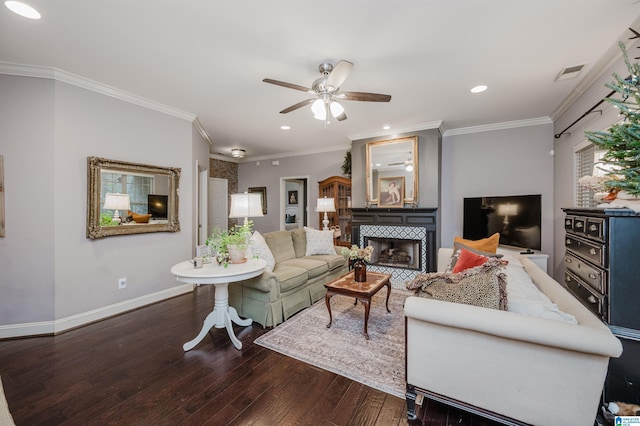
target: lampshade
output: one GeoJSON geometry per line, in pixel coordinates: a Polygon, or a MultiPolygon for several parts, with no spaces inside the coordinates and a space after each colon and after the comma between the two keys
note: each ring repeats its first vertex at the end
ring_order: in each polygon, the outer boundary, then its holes
{"type": "Polygon", "coordinates": [[[112,193],[107,193],[105,197],[105,201],[103,209],[114,210],[130,210],[130,198],[128,194],[112,193]]]}
{"type": "Polygon", "coordinates": [[[262,209],[262,194],[258,193],[246,193],[231,194],[231,205],[229,217],[234,218],[260,217],[263,216],[262,209]]]}
{"type": "Polygon", "coordinates": [[[517,215],[518,211],[518,204],[507,203],[505,204],[500,204],[498,205],[497,214],[500,216],[513,216],[517,215]]]}
{"type": "Polygon", "coordinates": [[[323,198],[318,198],[317,201],[316,211],[319,212],[335,212],[335,205],[334,198],[329,198],[325,197],[323,198]]]}

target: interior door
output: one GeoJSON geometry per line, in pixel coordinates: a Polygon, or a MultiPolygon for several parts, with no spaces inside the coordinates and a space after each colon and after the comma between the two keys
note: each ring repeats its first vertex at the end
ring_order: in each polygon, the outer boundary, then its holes
{"type": "Polygon", "coordinates": [[[225,179],[213,178],[209,178],[208,193],[208,228],[210,235],[216,227],[223,230],[228,230],[228,181],[225,179]]]}
{"type": "Polygon", "coordinates": [[[204,170],[199,172],[198,192],[199,196],[198,204],[199,208],[198,217],[198,245],[204,244],[208,236],[208,184],[208,170],[204,170]]]}

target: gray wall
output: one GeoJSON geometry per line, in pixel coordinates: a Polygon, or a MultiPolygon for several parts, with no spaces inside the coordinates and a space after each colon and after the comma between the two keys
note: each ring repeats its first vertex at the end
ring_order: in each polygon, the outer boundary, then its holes
{"type": "Polygon", "coordinates": [[[3,295],[0,299],[0,325],[56,320],[130,300],[176,286],[176,282],[168,270],[171,265],[190,257],[193,248],[195,160],[207,165],[208,146],[200,147],[204,142],[195,135],[190,121],[51,79],[0,75],[0,117],[0,151],[5,157],[7,238],[0,238],[0,285],[3,295]],[[179,188],[181,232],[110,237],[98,241],[85,238],[87,195],[87,156],[97,156],[126,161],[182,168],[179,188]],[[117,290],[117,280],[120,276],[128,279],[127,290],[117,290]]]}
{"type": "Polygon", "coordinates": [[[365,207],[366,203],[366,146],[368,142],[401,138],[405,137],[418,136],[418,159],[419,169],[418,173],[419,191],[418,207],[438,207],[440,203],[440,163],[441,137],[439,129],[429,129],[409,133],[393,134],[378,137],[352,141],[352,199],[353,207],[365,207]]]}
{"type": "Polygon", "coordinates": [[[509,129],[488,131],[447,136],[443,137],[442,162],[442,246],[451,247],[455,236],[462,235],[463,217],[463,197],[542,194],[542,251],[552,257],[553,249],[553,158],[550,153],[553,146],[552,124],[550,123],[509,129]]]}
{"type": "Polygon", "coordinates": [[[341,168],[346,151],[336,151],[292,157],[288,157],[277,159],[261,160],[258,166],[254,160],[238,164],[238,191],[245,191],[250,187],[267,186],[267,216],[252,218],[255,229],[262,233],[271,232],[280,228],[280,214],[284,218],[284,213],[281,209],[280,179],[308,176],[310,220],[308,226],[318,228],[318,216],[315,212],[315,207],[318,196],[318,182],[331,176],[342,175],[341,168]],[[279,162],[278,166],[271,165],[274,160],[279,162]]]}

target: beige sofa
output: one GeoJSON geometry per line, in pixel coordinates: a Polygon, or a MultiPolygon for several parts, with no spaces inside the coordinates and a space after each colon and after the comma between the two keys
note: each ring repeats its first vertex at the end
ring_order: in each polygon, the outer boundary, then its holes
{"type": "MultiPolygon", "coordinates": [[[[520,256],[518,259],[537,287],[561,310],[574,316],[578,324],[573,324],[510,312],[434,300],[412,296],[405,302],[406,332],[406,367],[408,418],[415,418],[415,399],[418,394],[509,424],[560,425],[593,425],[597,411],[610,357],[618,357],[622,351],[622,346],[605,325],[572,296],[558,283],[527,258],[520,256]]],[[[438,266],[441,271],[451,253],[451,249],[440,249],[438,266]]]]}
{"type": "Polygon", "coordinates": [[[229,304],[235,308],[241,316],[249,318],[265,327],[274,326],[281,323],[296,313],[324,297],[326,291],[324,284],[347,272],[347,259],[340,254],[340,248],[335,246],[336,254],[326,254],[305,256],[307,243],[305,228],[301,228],[289,231],[277,231],[263,234],[275,261],[273,272],[266,271],[258,277],[229,285],[229,304]]]}

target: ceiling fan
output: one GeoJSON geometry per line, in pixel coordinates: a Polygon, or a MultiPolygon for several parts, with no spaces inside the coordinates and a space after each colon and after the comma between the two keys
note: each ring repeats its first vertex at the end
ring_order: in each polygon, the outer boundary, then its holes
{"type": "Polygon", "coordinates": [[[314,114],[314,118],[326,121],[328,124],[330,115],[339,121],[344,121],[347,117],[342,106],[337,100],[365,101],[374,102],[388,102],[392,99],[390,95],[361,92],[344,92],[340,91],[340,87],[348,76],[353,66],[351,62],[340,60],[335,66],[327,61],[319,65],[319,70],[322,76],[314,81],[310,88],[291,83],[284,82],[267,78],[263,79],[264,82],[313,94],[315,97],[302,101],[280,111],[282,115],[303,107],[312,103],[311,109],[314,114]]]}

